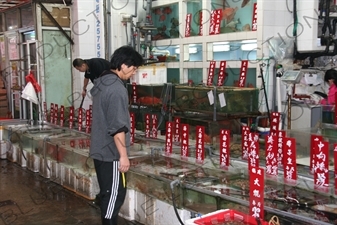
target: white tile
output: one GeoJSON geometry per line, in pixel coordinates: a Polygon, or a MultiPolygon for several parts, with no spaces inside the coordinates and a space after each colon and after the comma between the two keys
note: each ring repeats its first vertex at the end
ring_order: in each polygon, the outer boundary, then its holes
{"type": "Polygon", "coordinates": [[[263,26],[271,26],[275,24],[275,11],[270,10],[266,10],[262,12],[264,13],[263,16],[263,26]]]}

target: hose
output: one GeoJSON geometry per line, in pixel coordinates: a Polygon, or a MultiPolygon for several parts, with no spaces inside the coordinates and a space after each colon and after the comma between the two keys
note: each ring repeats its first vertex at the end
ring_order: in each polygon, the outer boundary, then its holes
{"type": "Polygon", "coordinates": [[[175,180],[170,183],[170,185],[172,196],[172,200],[174,211],[178,220],[179,221],[181,225],[185,225],[184,224],[179,215],[175,202],[174,187],[180,183],[180,180],[178,179],[175,180]]]}

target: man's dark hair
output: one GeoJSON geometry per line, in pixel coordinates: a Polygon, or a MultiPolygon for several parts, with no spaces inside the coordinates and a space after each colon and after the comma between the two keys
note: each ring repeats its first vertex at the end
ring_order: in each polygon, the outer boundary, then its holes
{"type": "Polygon", "coordinates": [[[83,65],[84,64],[86,64],[85,60],[84,60],[80,58],[77,58],[73,60],[73,67],[79,67],[83,65]]]}
{"type": "Polygon", "coordinates": [[[144,64],[144,61],[142,56],[134,49],[130,46],[123,46],[117,49],[116,49],[112,56],[110,61],[111,67],[111,69],[117,70],[121,70],[121,67],[123,63],[129,67],[132,66],[138,67],[144,64]]]}

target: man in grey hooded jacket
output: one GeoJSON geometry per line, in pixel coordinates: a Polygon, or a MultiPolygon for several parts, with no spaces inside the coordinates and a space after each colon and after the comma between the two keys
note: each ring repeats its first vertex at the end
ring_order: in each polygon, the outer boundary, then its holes
{"type": "Polygon", "coordinates": [[[117,220],[119,211],[124,201],[126,193],[126,182],[125,173],[129,170],[130,164],[128,157],[128,153],[130,142],[130,115],[128,109],[128,93],[124,82],[136,73],[137,68],[143,64],[143,57],[130,46],[123,46],[115,50],[111,58],[111,70],[102,74],[100,77],[95,80],[94,87],[90,90],[93,97],[91,144],[90,151],[90,157],[94,159],[95,168],[100,189],[100,204],[102,220],[102,225],[117,225],[117,220]]]}

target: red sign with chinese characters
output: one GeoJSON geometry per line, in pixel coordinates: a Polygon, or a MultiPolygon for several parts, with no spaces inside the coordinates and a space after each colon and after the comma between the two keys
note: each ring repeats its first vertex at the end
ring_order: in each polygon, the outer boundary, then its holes
{"type": "Polygon", "coordinates": [[[187,124],[181,124],[181,158],[186,160],[189,155],[189,125],[187,124]]]}
{"type": "Polygon", "coordinates": [[[150,138],[150,114],[146,113],[145,116],[145,136],[146,138],[150,138]]]}
{"type": "Polygon", "coordinates": [[[248,66],[248,60],[242,60],[241,63],[240,73],[238,86],[241,87],[245,87],[246,78],[248,66]]]}
{"type": "Polygon", "coordinates": [[[265,137],[266,148],[265,146],[266,152],[266,175],[272,176],[276,176],[277,178],[278,172],[278,160],[277,156],[278,142],[278,138],[277,136],[269,135],[265,137]]]}
{"type": "Polygon", "coordinates": [[[180,120],[182,119],[178,118],[174,118],[174,141],[175,143],[179,143],[180,141],[180,122],[181,124],[180,120]]]}
{"type": "Polygon", "coordinates": [[[204,161],[204,141],[205,131],[205,127],[201,126],[196,126],[196,162],[199,163],[203,163],[204,161]]]}
{"type": "Polygon", "coordinates": [[[60,110],[60,126],[63,127],[64,123],[64,107],[65,106],[61,105],[60,110]]]}
{"type": "Polygon", "coordinates": [[[260,134],[251,132],[249,133],[248,144],[248,167],[249,171],[252,167],[259,167],[259,135],[260,134]]]}
{"type": "Polygon", "coordinates": [[[158,116],[156,114],[152,114],[152,125],[151,136],[152,138],[157,139],[158,131],[157,127],[158,123],[158,116]]]}
{"type": "Polygon", "coordinates": [[[250,215],[256,218],[260,218],[262,221],[264,217],[264,207],[263,209],[264,203],[264,170],[260,168],[256,167],[253,167],[249,170],[250,190],[249,200],[250,204],[250,215]]]}
{"type": "Polygon", "coordinates": [[[198,35],[201,36],[203,35],[203,15],[202,11],[199,11],[199,31],[198,35]]]}
{"type": "Polygon", "coordinates": [[[319,191],[328,192],[329,182],[329,142],[321,141],[317,141],[319,142],[314,142],[315,146],[315,163],[313,164],[314,176],[314,188],[319,191]]]}
{"type": "Polygon", "coordinates": [[[135,140],[135,113],[131,112],[130,113],[130,144],[133,145],[135,140]]]}
{"type": "Polygon", "coordinates": [[[135,82],[133,82],[132,85],[132,103],[137,103],[137,97],[138,99],[137,94],[137,86],[135,82]]]}
{"type": "Polygon", "coordinates": [[[284,141],[283,152],[284,162],[283,166],[284,170],[284,179],[285,183],[291,184],[295,184],[297,180],[297,176],[296,157],[296,142],[295,138],[284,137],[284,141]]]}
{"type": "Polygon", "coordinates": [[[225,78],[227,77],[225,77],[226,71],[226,61],[220,61],[220,66],[218,76],[217,86],[223,86],[225,78]]]}
{"type": "Polygon", "coordinates": [[[252,25],[252,31],[257,31],[257,13],[258,15],[257,10],[257,3],[254,3],[253,6],[253,10],[252,25]]]}
{"type": "Polygon", "coordinates": [[[313,166],[315,163],[315,158],[317,151],[316,152],[317,147],[317,143],[321,142],[322,140],[323,142],[323,137],[320,135],[311,135],[311,139],[310,146],[311,146],[310,151],[310,171],[311,173],[315,172],[313,170],[313,166]]]}
{"type": "Polygon", "coordinates": [[[219,34],[220,32],[220,25],[222,18],[222,9],[216,9],[218,10],[213,10],[211,11],[210,26],[209,35],[219,34]]]}
{"type": "Polygon", "coordinates": [[[54,120],[53,122],[56,126],[58,122],[58,104],[55,104],[54,107],[54,120]]]}
{"type": "Polygon", "coordinates": [[[220,164],[220,168],[224,168],[225,169],[229,167],[230,146],[230,132],[231,131],[222,129],[221,131],[220,129],[220,164]]]}
{"type": "MultiPolygon", "coordinates": [[[[335,179],[335,195],[337,195],[337,163],[334,163],[334,173],[335,177],[334,175],[335,179]]],[[[334,162],[337,162],[337,144],[334,144],[334,162]]]]}
{"type": "Polygon", "coordinates": [[[55,104],[51,103],[50,108],[50,123],[53,123],[54,121],[54,105],[55,104]]]}
{"type": "Polygon", "coordinates": [[[210,61],[210,64],[208,72],[207,85],[207,86],[211,86],[213,85],[213,81],[214,73],[215,69],[216,61],[210,61]]]}
{"type": "Polygon", "coordinates": [[[185,33],[185,37],[190,37],[191,31],[191,26],[192,14],[190,13],[189,12],[186,16],[186,22],[185,33]]]}
{"type": "Polygon", "coordinates": [[[173,122],[168,121],[166,124],[166,136],[165,151],[166,155],[171,155],[172,153],[172,147],[173,131],[173,122]]]}
{"type": "Polygon", "coordinates": [[[249,136],[250,130],[248,126],[242,126],[242,138],[241,143],[242,141],[241,145],[242,149],[242,159],[248,159],[248,150],[249,144],[248,146],[249,136]]]}
{"type": "Polygon", "coordinates": [[[81,108],[79,108],[78,113],[78,130],[81,131],[82,131],[82,127],[83,117],[83,112],[81,108]]]}
{"type": "Polygon", "coordinates": [[[280,113],[278,112],[272,112],[271,116],[270,127],[270,133],[271,135],[275,135],[277,134],[279,130],[280,118],[280,113]]]}
{"type": "Polygon", "coordinates": [[[286,132],[284,131],[277,131],[279,132],[275,135],[278,137],[277,146],[277,153],[278,165],[281,166],[279,165],[284,165],[283,159],[284,161],[283,153],[283,149],[284,139],[286,135],[286,132]]]}
{"type": "Polygon", "coordinates": [[[85,120],[86,124],[85,131],[86,133],[90,133],[90,111],[88,110],[87,109],[85,113],[86,113],[85,117],[86,115],[86,122],[85,120]]]}
{"type": "Polygon", "coordinates": [[[47,114],[47,103],[45,102],[43,102],[43,112],[44,110],[43,114],[44,118],[43,117],[44,121],[48,121],[47,114]]]}
{"type": "Polygon", "coordinates": [[[74,115],[74,108],[72,105],[69,110],[69,128],[72,129],[73,129],[74,115]]]}

